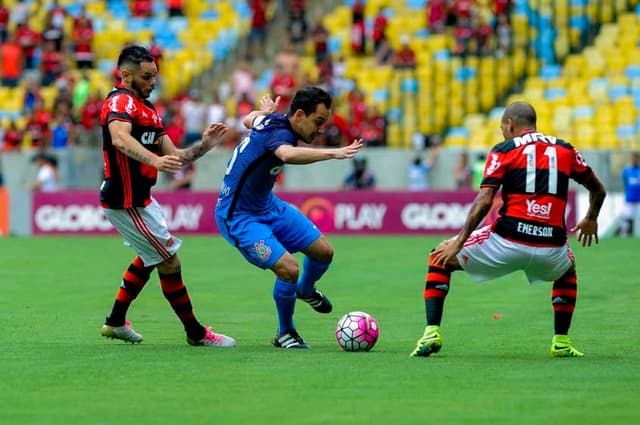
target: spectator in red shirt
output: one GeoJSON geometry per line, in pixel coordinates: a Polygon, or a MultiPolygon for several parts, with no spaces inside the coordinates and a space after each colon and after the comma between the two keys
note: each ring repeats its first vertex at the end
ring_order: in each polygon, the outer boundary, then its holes
{"type": "Polygon", "coordinates": [[[184,16],[184,0],[167,0],[166,3],[168,11],[168,16],[171,17],[179,17],[184,16]]]}
{"type": "Polygon", "coordinates": [[[41,60],[42,86],[48,86],[54,82],[62,73],[63,69],[64,55],[55,49],[55,41],[49,41],[44,45],[45,47],[44,51],[42,54],[41,60]]]}
{"type": "Polygon", "coordinates": [[[360,0],[356,0],[352,7],[352,31],[351,46],[354,53],[358,55],[363,55],[366,51],[365,25],[364,12],[364,6],[360,0]]]}
{"type": "Polygon", "coordinates": [[[275,98],[280,97],[279,108],[277,112],[283,113],[287,111],[297,87],[297,82],[293,74],[286,68],[278,66],[275,71],[270,86],[272,97],[275,98]]]}
{"type": "Polygon", "coordinates": [[[2,44],[0,47],[2,82],[2,86],[13,87],[17,87],[23,71],[23,52],[19,44],[18,44],[16,35],[15,34],[10,37],[8,41],[2,44]]]}
{"type": "Polygon", "coordinates": [[[77,68],[82,69],[93,68],[93,63],[94,55],[92,47],[94,33],[92,21],[85,12],[84,7],[79,16],[74,21],[73,35],[72,37],[75,42],[74,47],[74,52],[77,68]]]}
{"type": "Polygon", "coordinates": [[[374,46],[374,52],[377,52],[382,42],[386,37],[386,29],[388,25],[388,21],[385,15],[385,6],[379,8],[379,10],[373,21],[373,27],[372,38],[374,46]]]}
{"type": "Polygon", "coordinates": [[[104,97],[103,93],[99,89],[91,94],[87,101],[80,109],[80,125],[78,129],[78,144],[89,146],[100,146],[102,132],[99,119],[104,97]]]}
{"type": "Polygon", "coordinates": [[[17,41],[22,49],[24,57],[24,65],[26,69],[33,69],[35,65],[35,51],[41,42],[41,35],[37,32],[28,26],[28,23],[19,23],[15,32],[17,41]]]}
{"type": "Polygon", "coordinates": [[[447,0],[429,0],[427,3],[427,16],[428,30],[432,33],[440,33],[444,32],[446,23],[446,19],[448,14],[447,0]]]}
{"type": "Polygon", "coordinates": [[[150,0],[133,0],[132,8],[131,12],[134,17],[141,18],[147,18],[152,16],[153,12],[153,2],[150,0]]]}
{"type": "Polygon", "coordinates": [[[5,129],[4,137],[3,150],[6,151],[11,151],[20,150],[23,140],[23,132],[17,126],[15,120],[11,120],[8,125],[8,129],[5,129]]]}
{"type": "Polygon", "coordinates": [[[456,43],[454,53],[462,57],[466,57],[470,51],[470,43],[472,39],[473,33],[471,22],[472,21],[468,18],[460,16],[458,19],[458,23],[455,29],[455,39],[456,43]]]}
{"type": "Polygon", "coordinates": [[[184,144],[186,134],[182,120],[179,113],[170,113],[168,116],[167,123],[165,127],[165,130],[167,134],[176,147],[181,148],[184,144]]]}
{"type": "Polygon", "coordinates": [[[52,118],[51,114],[45,110],[42,100],[37,100],[33,110],[27,114],[27,120],[25,130],[30,139],[32,148],[39,148],[46,149],[50,143],[50,134],[49,123],[52,118]]]}
{"type": "Polygon", "coordinates": [[[360,138],[361,126],[366,121],[367,111],[367,106],[365,100],[365,95],[360,89],[356,87],[348,95],[350,115],[351,119],[351,124],[354,129],[357,129],[357,134],[352,134],[352,137],[356,138],[360,138]]]}
{"type": "Polygon", "coordinates": [[[154,59],[154,61],[158,70],[160,69],[160,63],[163,57],[163,50],[161,46],[157,43],[155,36],[153,36],[150,41],[149,50],[149,51],[154,59]]]}
{"type": "Polygon", "coordinates": [[[415,69],[416,65],[416,56],[414,50],[410,47],[409,40],[408,36],[404,35],[401,39],[401,47],[395,52],[393,64],[394,68],[399,69],[415,69]]]}
{"type": "Polygon", "coordinates": [[[0,0],[0,43],[5,43],[8,38],[8,27],[10,19],[10,10],[5,5],[3,0],[0,0]]]}
{"type": "Polygon", "coordinates": [[[268,26],[267,10],[269,6],[270,0],[250,0],[249,4],[252,11],[252,17],[250,30],[248,40],[249,49],[248,54],[253,58],[260,58],[264,57],[266,48],[266,41],[268,26]]]}
{"type": "Polygon", "coordinates": [[[328,43],[329,35],[328,31],[322,23],[322,19],[318,19],[316,24],[311,33],[312,35],[312,40],[314,48],[316,63],[321,63],[328,54],[328,43]]]}

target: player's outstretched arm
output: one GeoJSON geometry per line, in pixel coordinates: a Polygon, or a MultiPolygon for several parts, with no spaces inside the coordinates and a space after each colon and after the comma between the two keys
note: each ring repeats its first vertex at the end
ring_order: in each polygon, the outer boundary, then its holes
{"type": "Polygon", "coordinates": [[[178,149],[167,135],[163,136],[161,140],[161,150],[163,154],[168,155],[177,156],[182,160],[183,164],[192,162],[201,157],[213,148],[223,143],[228,129],[227,125],[220,123],[211,124],[203,133],[201,141],[185,149],[178,149]]]}
{"type": "Polygon", "coordinates": [[[577,223],[570,231],[572,232],[577,231],[578,233],[578,241],[584,246],[591,246],[593,242],[599,243],[598,234],[598,226],[597,219],[605,198],[606,196],[606,191],[601,181],[594,175],[583,185],[589,190],[589,207],[584,218],[577,223]]]}
{"type": "Polygon", "coordinates": [[[332,159],[349,159],[354,157],[364,146],[364,141],[361,139],[355,139],[350,145],[339,148],[323,148],[303,147],[288,145],[282,145],[276,149],[275,154],[284,162],[290,164],[305,164],[332,159]]]}

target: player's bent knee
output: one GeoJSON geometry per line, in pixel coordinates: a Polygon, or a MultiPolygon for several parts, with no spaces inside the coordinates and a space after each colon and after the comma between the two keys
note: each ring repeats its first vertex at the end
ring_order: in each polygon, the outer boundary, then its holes
{"type": "Polygon", "coordinates": [[[272,270],[276,275],[280,279],[286,282],[290,282],[294,283],[297,282],[299,276],[300,268],[298,263],[293,256],[287,253],[281,258],[278,261],[272,268],[272,270]]]}
{"type": "Polygon", "coordinates": [[[181,271],[181,263],[176,253],[168,259],[156,265],[157,271],[163,274],[169,274],[176,273],[181,271]]]}

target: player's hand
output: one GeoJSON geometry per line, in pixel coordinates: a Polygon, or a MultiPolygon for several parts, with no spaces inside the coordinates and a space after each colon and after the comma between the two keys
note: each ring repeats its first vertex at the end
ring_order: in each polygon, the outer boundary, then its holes
{"type": "Polygon", "coordinates": [[[277,111],[281,100],[281,96],[277,96],[274,101],[269,95],[264,95],[259,101],[260,107],[260,111],[265,114],[269,114],[273,113],[277,111]]]}
{"type": "Polygon", "coordinates": [[[355,139],[351,144],[342,148],[335,149],[335,159],[349,159],[354,157],[358,152],[358,151],[364,147],[364,143],[363,139],[355,139]]]}
{"type": "Polygon", "coordinates": [[[454,259],[461,248],[458,245],[457,237],[455,237],[450,239],[442,241],[434,250],[431,254],[433,256],[435,265],[442,267],[445,267],[450,261],[450,260],[454,259]]]}
{"type": "Polygon", "coordinates": [[[228,128],[225,124],[221,123],[213,123],[203,132],[202,137],[202,142],[206,147],[212,148],[224,142],[225,138],[228,128]]]}
{"type": "Polygon", "coordinates": [[[183,162],[181,158],[177,156],[173,155],[165,155],[163,156],[156,157],[151,165],[158,170],[172,173],[176,172],[182,168],[183,162]]]}
{"type": "Polygon", "coordinates": [[[579,242],[584,246],[591,246],[594,241],[597,245],[599,242],[597,231],[598,230],[597,221],[589,218],[584,218],[573,227],[570,231],[572,232],[576,231],[578,232],[577,237],[579,242]]]}

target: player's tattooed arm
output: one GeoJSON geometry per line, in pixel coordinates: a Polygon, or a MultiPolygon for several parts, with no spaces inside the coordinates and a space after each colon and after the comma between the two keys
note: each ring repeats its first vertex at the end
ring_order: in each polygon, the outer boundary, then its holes
{"type": "Polygon", "coordinates": [[[109,129],[113,146],[120,151],[129,157],[139,162],[153,167],[161,171],[172,172],[178,171],[182,167],[183,162],[178,156],[169,154],[167,155],[159,156],[148,150],[131,135],[131,124],[126,122],[114,121],[109,124],[109,129]]]}
{"type": "Polygon", "coordinates": [[[200,142],[188,148],[183,150],[182,158],[186,162],[192,162],[196,160],[201,157],[211,149],[206,147],[202,142],[200,142]]]}
{"type": "Polygon", "coordinates": [[[178,154],[185,163],[193,162],[194,161],[201,157],[213,148],[221,144],[225,141],[226,134],[228,130],[227,126],[221,123],[212,124],[203,132],[201,141],[185,149],[179,149],[178,154]]]}

